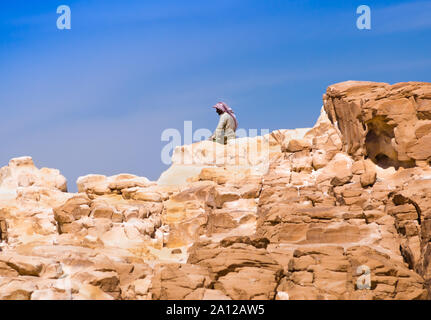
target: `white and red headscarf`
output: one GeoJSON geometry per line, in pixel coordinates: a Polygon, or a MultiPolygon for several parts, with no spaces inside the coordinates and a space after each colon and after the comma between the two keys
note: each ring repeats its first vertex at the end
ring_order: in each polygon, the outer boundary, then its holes
{"type": "Polygon", "coordinates": [[[223,102],[220,102],[213,106],[213,108],[220,110],[220,111],[228,113],[234,120],[235,124],[235,129],[233,130],[236,130],[238,126],[238,122],[236,117],[233,111],[227,104],[223,102]]]}

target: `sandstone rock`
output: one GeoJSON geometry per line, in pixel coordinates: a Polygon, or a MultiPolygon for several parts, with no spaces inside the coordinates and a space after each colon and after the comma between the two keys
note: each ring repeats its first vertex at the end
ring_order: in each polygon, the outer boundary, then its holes
{"type": "MultiPolygon", "coordinates": [[[[87,284],[97,288],[114,298],[119,298],[120,294],[119,279],[117,272],[110,270],[103,270],[99,271],[91,268],[79,272],[73,275],[72,280],[81,283],[87,284]]],[[[96,289],[95,293],[92,289],[92,287],[84,287],[86,292],[89,291],[96,294],[100,296],[97,289],[96,289]]],[[[103,299],[108,296],[102,295],[103,299]]],[[[80,288],[79,293],[83,294],[80,288]]]]}
{"type": "Polygon", "coordinates": [[[7,241],[7,223],[5,218],[4,217],[2,218],[0,214],[0,242],[5,241],[7,241]]]}
{"type": "Polygon", "coordinates": [[[78,193],[66,193],[65,179],[54,169],[37,169],[29,157],[12,159],[9,165],[0,169],[0,299],[102,299],[146,300],[155,299],[270,299],[285,300],[308,299],[429,299],[431,276],[431,159],[429,138],[431,134],[431,84],[415,82],[395,84],[350,81],[330,86],[325,94],[320,116],[313,128],[289,130],[281,129],[261,137],[236,139],[223,146],[205,141],[175,148],[172,166],[155,182],[130,174],[110,176],[88,175],[77,179],[78,193]],[[360,286],[369,274],[370,289],[360,286]]]}
{"type": "MultiPolygon", "coordinates": [[[[42,290],[35,290],[31,295],[31,300],[70,300],[71,297],[70,294],[63,290],[53,289],[44,289],[42,290]]],[[[87,298],[90,299],[90,297],[87,298]]]]}
{"type": "Polygon", "coordinates": [[[372,185],[376,182],[377,176],[377,172],[375,166],[375,164],[369,159],[365,160],[361,160],[354,163],[352,167],[352,172],[355,174],[359,174],[360,176],[360,182],[362,186],[363,187],[367,187],[372,185]]]}
{"type": "Polygon", "coordinates": [[[22,157],[20,158],[15,158],[10,160],[9,165],[1,168],[0,171],[0,188],[7,189],[14,189],[18,187],[24,187],[35,186],[51,188],[66,192],[67,190],[67,180],[60,174],[59,170],[53,169],[43,168],[39,170],[35,166],[31,157],[22,157]]]}
{"type": "Polygon", "coordinates": [[[128,174],[121,174],[109,177],[101,175],[93,175],[93,174],[77,178],[77,184],[78,188],[78,192],[83,193],[87,193],[91,198],[95,195],[100,195],[114,193],[121,193],[121,190],[130,188],[139,187],[147,187],[153,184],[146,178],[128,174]]]}
{"type": "Polygon", "coordinates": [[[311,150],[311,147],[312,145],[310,141],[305,139],[289,139],[287,145],[283,146],[282,144],[282,151],[287,152],[297,152],[305,150],[311,150]]]}
{"type": "Polygon", "coordinates": [[[90,206],[90,201],[88,197],[84,194],[79,194],[67,200],[63,205],[59,207],[54,209],[54,217],[58,224],[60,232],[68,233],[74,231],[78,231],[81,229],[81,225],[75,222],[80,219],[84,217],[88,217],[91,212],[90,206]]]}
{"type": "Polygon", "coordinates": [[[275,289],[282,270],[281,266],[267,254],[266,250],[262,248],[260,242],[247,244],[251,241],[247,238],[236,238],[232,239],[225,239],[220,248],[217,244],[205,243],[197,243],[191,248],[188,263],[197,264],[207,268],[211,272],[211,276],[215,281],[214,288],[220,290],[233,299],[273,299],[275,296],[275,289]],[[245,288],[253,287],[247,290],[245,288]]]}
{"type": "Polygon", "coordinates": [[[113,300],[114,298],[110,295],[106,293],[98,287],[90,284],[84,284],[79,290],[78,294],[76,295],[75,295],[74,299],[79,300],[113,300]]]}
{"type": "Polygon", "coordinates": [[[83,177],[79,177],[77,181],[78,192],[83,193],[92,193],[100,195],[102,194],[109,193],[109,182],[107,181],[107,177],[102,175],[97,175],[91,174],[93,175],[88,175],[83,177]]]}
{"type": "Polygon", "coordinates": [[[39,260],[41,259],[36,259],[32,257],[21,256],[17,255],[8,255],[0,254],[0,261],[16,271],[20,275],[35,276],[37,277],[41,275],[44,270],[44,264],[39,260]]]}
{"type": "Polygon", "coordinates": [[[328,180],[332,186],[337,186],[343,185],[349,182],[352,178],[352,162],[350,158],[343,154],[339,153],[330,161],[326,167],[322,169],[317,178],[317,183],[322,183],[328,180]]]}
{"type": "Polygon", "coordinates": [[[425,159],[430,156],[426,153],[427,147],[427,140],[423,137],[419,139],[415,136],[415,124],[420,120],[426,120],[426,115],[422,111],[425,105],[428,105],[428,97],[431,90],[431,85],[426,83],[418,83],[412,82],[396,84],[391,86],[383,83],[349,81],[334,85],[329,87],[324,97],[325,109],[332,123],[336,122],[342,134],[345,151],[355,157],[367,155],[374,161],[383,166],[389,165],[402,166],[412,166],[416,160],[425,159]]]}
{"type": "Polygon", "coordinates": [[[208,271],[204,268],[199,266],[187,264],[159,264],[156,268],[151,288],[150,290],[154,299],[175,300],[179,300],[184,299],[196,290],[200,288],[207,288],[210,286],[211,282],[208,271]]]}
{"type": "Polygon", "coordinates": [[[35,285],[28,281],[22,280],[14,280],[10,281],[2,281],[0,284],[0,300],[30,300],[31,296],[35,289],[35,285]]]}

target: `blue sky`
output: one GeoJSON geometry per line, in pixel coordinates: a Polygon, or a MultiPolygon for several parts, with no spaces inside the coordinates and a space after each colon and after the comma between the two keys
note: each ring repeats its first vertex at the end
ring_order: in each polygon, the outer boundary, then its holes
{"type": "Polygon", "coordinates": [[[271,130],[312,126],[319,115],[323,94],[329,84],[347,80],[369,80],[393,83],[404,81],[431,81],[431,1],[310,1],[260,0],[178,1],[168,0],[148,1],[92,0],[30,1],[0,1],[0,98],[2,146],[0,150],[0,166],[6,165],[9,158],[31,154],[38,166],[58,168],[68,179],[69,189],[74,190],[77,177],[90,173],[111,174],[127,172],[156,179],[166,167],[161,161],[160,152],[166,144],[160,138],[164,128],[183,128],[183,121],[192,120],[194,128],[215,128],[218,118],[211,106],[221,99],[229,103],[237,114],[241,128],[267,128],[271,130]],[[363,3],[371,7],[372,30],[356,29],[356,8],[363,3]],[[57,7],[64,4],[70,6],[72,14],[72,30],[57,30],[57,7]]]}

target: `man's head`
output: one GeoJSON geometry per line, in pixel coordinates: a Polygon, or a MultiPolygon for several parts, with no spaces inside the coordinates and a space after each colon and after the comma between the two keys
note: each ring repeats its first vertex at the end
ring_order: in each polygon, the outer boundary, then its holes
{"type": "Polygon", "coordinates": [[[226,113],[226,105],[222,102],[217,103],[215,106],[212,107],[215,108],[217,113],[220,115],[224,113],[225,111],[226,113]]]}
{"type": "Polygon", "coordinates": [[[233,130],[236,130],[238,126],[238,122],[235,115],[233,111],[227,104],[223,102],[220,102],[215,105],[212,107],[216,109],[218,114],[221,115],[224,113],[228,113],[233,119],[235,122],[235,129],[233,130]]]}

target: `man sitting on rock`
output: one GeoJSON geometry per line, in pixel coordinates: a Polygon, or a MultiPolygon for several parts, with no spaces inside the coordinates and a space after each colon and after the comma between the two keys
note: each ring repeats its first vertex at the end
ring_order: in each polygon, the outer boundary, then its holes
{"type": "Polygon", "coordinates": [[[219,102],[212,108],[215,108],[220,117],[218,125],[214,133],[208,140],[216,142],[223,144],[227,144],[228,140],[237,138],[236,137],[235,133],[238,126],[238,122],[235,115],[233,111],[227,104],[223,102],[219,102]]]}

